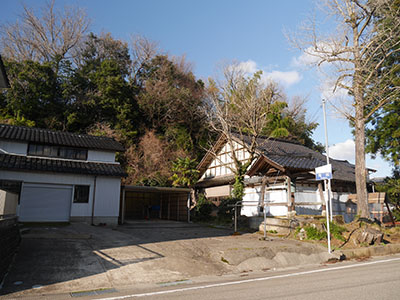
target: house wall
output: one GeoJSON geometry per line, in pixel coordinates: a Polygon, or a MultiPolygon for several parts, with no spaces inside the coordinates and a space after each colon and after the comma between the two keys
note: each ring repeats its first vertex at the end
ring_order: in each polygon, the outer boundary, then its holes
{"type": "MultiPolygon", "coordinates": [[[[90,187],[89,199],[88,203],[73,203],[73,194],[72,192],[71,203],[70,220],[91,221],[93,198],[93,193],[95,177],[87,175],[52,173],[26,172],[2,171],[0,173],[0,179],[22,181],[22,194],[25,183],[41,184],[45,185],[58,184],[70,186],[72,190],[74,185],[89,185],[90,187]]],[[[119,212],[120,184],[120,178],[97,176],[96,185],[94,219],[94,223],[104,223],[116,225],[118,221],[119,212]]],[[[17,210],[17,215],[19,212],[19,204],[17,210]]]]}
{"type": "Polygon", "coordinates": [[[201,179],[205,179],[217,177],[222,176],[231,175],[232,173],[231,168],[234,168],[234,164],[232,154],[234,149],[237,158],[242,161],[246,161],[250,156],[248,152],[238,143],[234,142],[234,148],[233,151],[231,148],[229,144],[225,144],[221,150],[218,153],[215,159],[211,163],[208,168],[202,176],[201,179]]]}
{"type": "Polygon", "coordinates": [[[115,162],[115,152],[104,151],[92,150],[88,150],[88,156],[87,161],[98,162],[115,162]]]}
{"type": "MultiPolygon", "coordinates": [[[[24,142],[20,142],[5,140],[0,140],[0,152],[11,154],[27,155],[28,143],[24,142]]],[[[88,156],[87,161],[96,162],[115,162],[115,152],[111,151],[88,150],[88,156]]]]}
{"type": "MultiPolygon", "coordinates": [[[[320,195],[317,186],[311,186],[297,185],[294,194],[295,199],[295,210],[298,215],[322,215],[322,205],[311,205],[303,206],[296,204],[296,203],[307,202],[317,202],[321,203],[320,195]]],[[[249,217],[260,216],[259,205],[262,203],[261,198],[261,185],[251,187],[246,187],[242,205],[241,214],[249,217]]],[[[333,215],[343,215],[345,222],[351,222],[354,218],[356,209],[355,205],[348,203],[348,199],[349,193],[341,192],[333,192],[332,199],[333,215]]],[[[285,184],[277,184],[271,186],[265,191],[264,200],[267,203],[287,203],[287,192],[285,184]]],[[[282,205],[280,206],[267,206],[266,209],[267,216],[287,216],[288,210],[286,205],[282,205]]]]}
{"type": "Polygon", "coordinates": [[[5,140],[0,140],[0,152],[12,154],[27,155],[27,153],[28,143],[11,141],[5,140]]]}
{"type": "MultiPolygon", "coordinates": [[[[243,203],[241,211],[241,214],[249,217],[256,216],[260,216],[259,206],[262,202],[261,197],[261,185],[253,187],[245,187],[245,195],[243,198],[243,203]]],[[[269,187],[269,190],[265,190],[264,199],[265,203],[278,203],[287,202],[287,197],[286,186],[277,184],[269,187]]],[[[266,212],[268,216],[286,216],[288,211],[287,206],[266,206],[266,212]]]]}
{"type": "Polygon", "coordinates": [[[230,197],[231,188],[230,185],[222,185],[224,186],[219,186],[207,188],[205,188],[204,193],[207,198],[230,197]]]}

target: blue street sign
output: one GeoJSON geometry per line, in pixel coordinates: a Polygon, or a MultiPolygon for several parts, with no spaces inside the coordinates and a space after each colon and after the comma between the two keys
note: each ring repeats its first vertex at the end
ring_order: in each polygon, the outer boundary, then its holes
{"type": "Polygon", "coordinates": [[[315,168],[316,180],[319,180],[332,179],[332,168],[331,164],[328,164],[323,166],[315,168]]]}

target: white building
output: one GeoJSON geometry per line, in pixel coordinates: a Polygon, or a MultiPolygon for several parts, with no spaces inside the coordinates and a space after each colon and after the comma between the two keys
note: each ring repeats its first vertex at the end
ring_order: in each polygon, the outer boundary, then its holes
{"type": "Polygon", "coordinates": [[[16,213],[20,222],[53,222],[86,221],[94,224],[103,223],[110,225],[116,225],[118,221],[120,205],[120,195],[121,177],[126,176],[119,163],[114,160],[116,152],[124,151],[122,145],[110,138],[85,135],[41,129],[15,126],[0,124],[0,202],[4,199],[17,199],[17,203],[13,205],[0,203],[0,214],[12,213],[12,207],[16,206],[16,213]],[[16,197],[6,197],[7,192],[18,196],[16,197]]]}
{"type": "MultiPolygon", "coordinates": [[[[320,181],[315,180],[315,168],[327,164],[325,156],[296,142],[278,139],[266,138],[259,138],[257,142],[257,156],[247,172],[245,178],[245,193],[242,204],[241,214],[250,217],[261,216],[265,203],[267,216],[290,216],[294,214],[321,214],[324,209],[324,200],[320,197],[326,193],[320,181]]],[[[244,161],[248,160],[249,155],[243,143],[249,137],[234,136],[233,148],[228,144],[224,138],[220,138],[216,143],[213,149],[208,152],[198,166],[201,177],[196,186],[208,199],[216,200],[230,196],[234,179],[233,171],[234,167],[232,156],[234,151],[239,160],[244,161]]],[[[345,161],[330,159],[333,169],[332,189],[333,193],[333,213],[344,215],[345,221],[349,221],[354,217],[356,208],[355,204],[348,201],[348,196],[355,192],[355,166],[345,161]]],[[[250,144],[250,139],[246,142],[250,144]]]]}

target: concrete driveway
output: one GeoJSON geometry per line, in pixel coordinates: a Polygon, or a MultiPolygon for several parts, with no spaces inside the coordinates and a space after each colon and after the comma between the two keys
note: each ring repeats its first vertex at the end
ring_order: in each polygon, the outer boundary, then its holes
{"type": "Polygon", "coordinates": [[[68,226],[32,227],[22,235],[22,242],[15,260],[0,292],[6,298],[12,297],[59,294],[68,294],[73,297],[110,292],[126,287],[153,284],[159,285],[182,281],[203,276],[248,272],[297,265],[301,263],[318,263],[327,259],[326,250],[316,245],[294,241],[278,239],[271,241],[261,241],[258,234],[247,234],[240,236],[232,236],[230,230],[172,221],[139,221],[127,223],[114,229],[104,227],[96,227],[81,223],[74,223],[68,226]]]}

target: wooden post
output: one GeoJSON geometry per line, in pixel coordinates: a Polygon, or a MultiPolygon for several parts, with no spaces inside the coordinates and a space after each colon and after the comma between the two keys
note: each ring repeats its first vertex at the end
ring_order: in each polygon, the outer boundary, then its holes
{"type": "Polygon", "coordinates": [[[170,220],[170,193],[168,193],[168,208],[167,219],[170,220]]]}
{"type": "Polygon", "coordinates": [[[264,202],[265,194],[265,190],[267,182],[267,177],[265,176],[262,177],[261,193],[261,197],[260,208],[261,206],[264,210],[265,209],[264,204],[265,200],[264,202]]]}
{"type": "Polygon", "coordinates": [[[291,188],[291,179],[288,175],[287,178],[287,198],[288,212],[288,216],[291,218],[294,210],[294,198],[292,197],[291,188]]]}
{"type": "Polygon", "coordinates": [[[176,197],[177,201],[177,221],[179,221],[179,204],[180,198],[179,200],[179,195],[176,197]]]}
{"type": "Polygon", "coordinates": [[[322,187],[322,185],[319,181],[318,185],[318,189],[320,197],[321,202],[325,204],[322,205],[322,215],[324,215],[324,211],[326,215],[326,204],[324,195],[322,187]]]}
{"type": "Polygon", "coordinates": [[[122,209],[121,214],[121,224],[124,224],[125,218],[126,202],[126,191],[124,185],[122,188],[122,204],[121,211],[122,209]]]}
{"type": "Polygon", "coordinates": [[[164,193],[162,193],[160,194],[160,198],[159,202],[160,200],[159,204],[160,202],[159,209],[159,217],[161,221],[162,217],[162,207],[163,197],[164,193]]]}

